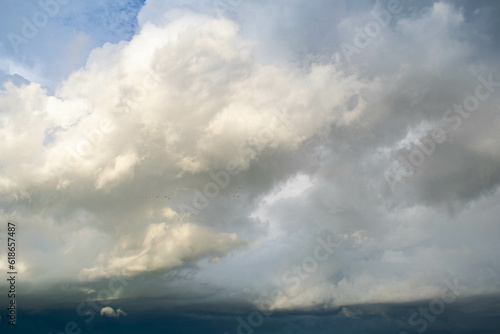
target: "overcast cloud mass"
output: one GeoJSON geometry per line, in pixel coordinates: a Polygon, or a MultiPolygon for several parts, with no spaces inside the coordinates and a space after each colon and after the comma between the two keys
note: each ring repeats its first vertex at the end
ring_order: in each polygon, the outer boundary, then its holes
{"type": "Polygon", "coordinates": [[[16,327],[9,326],[9,281],[0,279],[0,328],[8,333],[327,333],[497,333],[500,326],[500,191],[500,47],[499,1],[335,0],[137,0],[103,1],[33,0],[2,4],[0,35],[0,270],[8,279],[7,222],[16,223],[17,309],[16,327]]]}

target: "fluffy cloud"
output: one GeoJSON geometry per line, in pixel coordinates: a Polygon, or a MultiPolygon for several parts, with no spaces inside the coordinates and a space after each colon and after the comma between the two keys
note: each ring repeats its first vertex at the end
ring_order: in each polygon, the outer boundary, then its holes
{"type": "Polygon", "coordinates": [[[238,36],[237,25],[225,19],[214,19],[186,12],[175,11],[170,14],[173,22],[163,27],[145,23],[140,33],[127,43],[109,44],[92,52],[85,67],[75,73],[51,96],[36,84],[18,87],[7,85],[0,103],[3,110],[5,145],[4,175],[5,191],[21,194],[28,188],[52,182],[58,177],[58,186],[63,187],[74,182],[94,180],[96,189],[122,182],[138,162],[144,166],[165,166],[166,172],[172,175],[202,172],[221,165],[230,157],[247,167],[252,157],[245,156],[239,146],[248,141],[262,128],[270,124],[277,114],[288,122],[275,130],[272,148],[291,149],[321,129],[327,122],[349,123],[353,118],[336,109],[352,95],[365,88],[365,83],[341,72],[333,65],[315,65],[307,72],[297,69],[258,65],[252,54],[252,44],[238,36]],[[22,145],[25,154],[13,156],[22,145]],[[315,117],[307,117],[307,110],[315,110],[315,117]],[[31,135],[12,140],[20,132],[31,135]]]}
{"type": "Polygon", "coordinates": [[[481,77],[500,79],[498,68],[480,57],[475,47],[475,31],[460,8],[440,2],[401,14],[347,65],[339,49],[318,47],[325,40],[338,44],[371,16],[364,10],[348,13],[343,5],[329,33],[305,45],[319,53],[316,58],[310,49],[305,61],[290,61],[290,51],[295,39],[313,35],[288,36],[273,24],[274,14],[282,11],[293,18],[302,2],[247,5],[248,12],[235,20],[211,16],[153,1],[147,3],[139,16],[140,28],[130,40],[95,48],[84,65],[58,86],[53,94],[36,83],[15,85],[7,82],[0,96],[0,127],[2,218],[21,221],[32,248],[24,250],[22,262],[39,292],[47,282],[78,282],[88,288],[116,275],[144,278],[143,282],[128,287],[119,297],[155,296],[170,284],[183,285],[175,292],[189,300],[194,292],[214,296],[213,303],[228,298],[242,302],[257,302],[274,309],[309,309],[366,303],[409,301],[433,297],[441,291],[444,277],[458,277],[470,296],[498,292],[498,262],[491,256],[499,249],[495,240],[500,162],[498,152],[498,95],[491,94],[457,131],[450,131],[447,138],[412,176],[403,178],[392,193],[387,185],[386,172],[435,128],[442,125],[444,113],[476,90],[481,77]],[[223,191],[234,192],[230,202],[219,195],[198,215],[181,215],[180,204],[193,199],[193,194],[211,180],[209,173],[225,169],[228,162],[237,162],[242,170],[223,191]],[[289,286],[281,278],[283,273],[313,254],[319,236],[327,232],[345,239],[335,253],[297,286],[289,286]],[[162,274],[188,267],[198,269],[201,276],[181,284],[162,278],[162,274]],[[264,32],[250,29],[253,13],[274,29],[264,32]],[[268,129],[269,138],[264,145],[256,138],[262,129],[268,129]],[[53,261],[67,264],[56,272],[49,270],[53,261]],[[281,292],[271,295],[272,287],[278,287],[281,292]],[[268,41],[279,38],[279,46],[268,41]]]}
{"type": "MultiPolygon", "coordinates": [[[[192,223],[185,223],[179,220],[168,223],[151,224],[147,227],[142,244],[135,245],[133,239],[128,236],[124,237],[118,241],[109,254],[101,254],[98,262],[104,262],[104,265],[82,270],[82,276],[86,279],[92,279],[116,276],[129,276],[151,272],[164,272],[183,265],[189,261],[194,261],[208,256],[214,259],[225,256],[231,250],[243,246],[244,242],[238,238],[236,234],[218,233],[212,229],[196,225],[192,223]]],[[[169,210],[169,216],[177,215],[169,210]]]]}
{"type": "Polygon", "coordinates": [[[101,309],[100,314],[102,316],[104,316],[112,318],[118,318],[121,316],[127,316],[127,313],[118,308],[116,311],[111,307],[105,307],[101,309]]]}
{"type": "MultiPolygon", "coordinates": [[[[196,220],[167,232],[168,223],[161,220],[162,211],[169,208],[178,209],[171,203],[151,207],[136,200],[161,191],[162,197],[174,197],[186,185],[197,186],[203,178],[202,174],[217,168],[225,168],[228,160],[235,161],[245,170],[265,151],[290,151],[330,123],[348,124],[353,117],[346,118],[339,107],[354,93],[367,87],[367,83],[341,71],[334,64],[314,65],[309,71],[289,66],[280,67],[260,65],[255,58],[254,43],[239,37],[237,24],[227,19],[217,19],[183,10],[166,12],[167,22],[157,25],[145,23],[131,41],[105,45],[91,53],[85,67],[77,71],[58,87],[53,95],[36,83],[17,86],[7,82],[0,98],[2,129],[2,157],[1,190],[7,201],[17,201],[19,209],[14,215],[36,229],[55,229],[57,224],[68,226],[62,234],[86,238],[86,233],[77,234],[82,227],[65,223],[77,219],[92,233],[103,235],[115,230],[117,237],[109,236],[108,241],[118,243],[107,259],[103,254],[99,259],[107,264],[87,270],[88,277],[101,277],[116,273],[129,274],[133,272],[167,270],[184,262],[212,255],[218,258],[242,242],[233,234],[223,234],[196,224],[196,220]],[[135,252],[125,249],[126,256],[116,250],[122,248],[123,238],[130,235],[145,234],[143,248],[135,252]],[[171,244],[176,233],[186,238],[169,253],[153,235],[157,234],[171,244]],[[270,128],[272,140],[267,146],[253,144],[256,135],[263,128],[270,128]],[[42,205],[30,213],[22,209],[34,201],[42,205]],[[138,261],[134,270],[126,269],[126,259],[138,261]],[[43,220],[35,221],[29,217],[43,209],[43,220]],[[251,153],[241,148],[252,145],[251,153]],[[205,233],[207,238],[204,243],[199,240],[205,233]],[[188,250],[194,242],[199,244],[193,249],[188,250]],[[315,114],[314,118],[307,114],[312,110],[315,114]],[[131,204],[124,207],[123,199],[131,204]]],[[[88,258],[83,262],[90,264],[92,259],[88,258]]]]}

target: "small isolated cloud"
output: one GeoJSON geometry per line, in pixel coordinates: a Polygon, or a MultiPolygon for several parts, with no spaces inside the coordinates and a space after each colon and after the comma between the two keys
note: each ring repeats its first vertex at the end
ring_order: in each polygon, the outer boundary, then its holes
{"type": "Polygon", "coordinates": [[[105,316],[111,318],[118,318],[121,316],[127,316],[127,313],[121,310],[122,309],[117,309],[116,311],[111,307],[105,307],[101,309],[100,314],[101,316],[105,316]]]}

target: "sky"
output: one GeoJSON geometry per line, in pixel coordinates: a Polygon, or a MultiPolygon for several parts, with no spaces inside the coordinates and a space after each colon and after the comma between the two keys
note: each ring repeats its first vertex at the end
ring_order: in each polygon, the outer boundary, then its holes
{"type": "Polygon", "coordinates": [[[500,69],[498,65],[500,46],[500,3],[493,0],[273,0],[88,0],[30,0],[2,3],[0,33],[0,268],[7,279],[0,280],[0,326],[6,333],[228,333],[469,333],[494,334],[500,327],[500,223],[500,69]],[[10,281],[8,248],[9,226],[15,226],[15,283],[10,281]],[[12,300],[16,302],[14,327],[9,317],[12,300]]]}

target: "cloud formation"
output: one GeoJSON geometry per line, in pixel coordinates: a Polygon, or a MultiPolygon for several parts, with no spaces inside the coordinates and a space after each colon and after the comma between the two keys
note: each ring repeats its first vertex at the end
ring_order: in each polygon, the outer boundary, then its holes
{"type": "MultiPolygon", "coordinates": [[[[465,8],[443,1],[405,6],[369,44],[346,61],[340,46],[373,19],[373,7],[341,2],[304,12],[305,1],[242,4],[229,13],[214,15],[210,6],[184,1],[177,6],[149,0],[139,13],[137,30],[130,39],[94,48],[85,63],[52,91],[35,82],[6,81],[0,95],[0,172],[1,218],[20,221],[26,246],[20,261],[34,295],[46,293],[52,283],[77,283],[88,289],[118,275],[140,280],[120,292],[120,298],[176,297],[175,303],[188,304],[201,295],[213,303],[224,300],[260,305],[277,310],[341,309],[347,318],[359,314],[349,305],[414,301],[437,296],[442,290],[443,278],[459,277],[466,297],[498,293],[500,266],[494,255],[498,250],[498,185],[500,181],[499,126],[497,83],[500,76],[497,64],[481,54],[487,44],[476,35],[483,27],[474,17],[489,7],[465,8]],[[282,274],[314,253],[319,236],[327,232],[345,240],[331,256],[297,285],[283,282],[282,274]],[[391,188],[386,173],[400,166],[399,156],[407,157],[443,123],[448,124],[445,138],[410,176],[400,177],[391,188]],[[214,179],[211,175],[227,169],[230,162],[240,167],[223,191],[234,194],[228,202],[221,192],[197,216],[181,210],[183,203],[196,208],[197,192],[214,179]],[[481,85],[491,94],[473,112],[462,113],[456,108],[481,85]],[[198,272],[192,280],[170,280],[167,273],[189,268],[198,272]],[[319,19],[328,30],[317,36],[310,23],[319,19]],[[297,20],[275,22],[278,12],[297,20]],[[258,140],[262,129],[269,129],[267,140],[258,140]],[[461,127],[451,127],[460,115],[461,127]],[[263,29],[255,29],[255,21],[262,22],[263,29]]],[[[110,307],[103,313],[119,316],[110,307]]]]}
{"type": "Polygon", "coordinates": [[[118,308],[116,311],[111,307],[105,307],[101,309],[100,314],[102,316],[108,317],[111,318],[118,318],[121,316],[127,316],[127,313],[118,308]]]}

